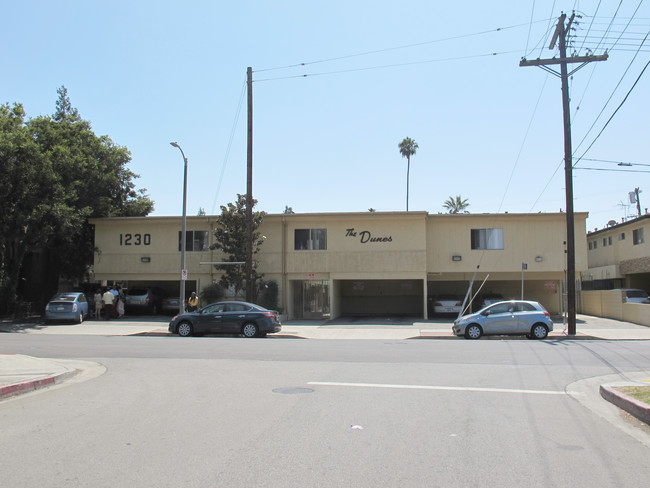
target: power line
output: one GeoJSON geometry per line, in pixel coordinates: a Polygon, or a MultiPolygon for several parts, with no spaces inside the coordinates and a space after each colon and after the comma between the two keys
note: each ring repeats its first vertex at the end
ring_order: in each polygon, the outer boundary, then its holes
{"type": "Polygon", "coordinates": [[[497,211],[498,214],[502,207],[509,188],[514,175],[514,173],[519,161],[525,144],[539,105],[541,99],[548,79],[548,73],[545,78],[532,114],[521,145],[507,184],[497,211]]]}
{"type": "Polygon", "coordinates": [[[374,66],[331,71],[306,74],[292,75],[280,77],[253,80],[256,82],[262,82],[301,78],[320,76],[347,73],[391,68],[426,64],[461,60],[503,55],[516,53],[518,51],[506,51],[504,52],[496,52],[473,55],[434,59],[429,60],[374,66]]]}
{"type": "Polygon", "coordinates": [[[650,173],[650,171],[646,170],[629,170],[617,169],[597,168],[583,167],[574,168],[577,170],[586,170],[599,171],[614,172],[635,173],[650,173]]]}
{"type": "MultiPolygon", "coordinates": [[[[529,25],[529,23],[524,23],[472,33],[426,41],[380,49],[345,55],[306,62],[297,63],[270,68],[255,70],[255,73],[295,68],[308,66],[313,64],[317,64],[364,56],[405,49],[460,39],[479,36],[491,33],[501,32],[507,30],[513,29],[529,25]]],[[[548,20],[546,19],[532,22],[533,23],[544,22],[548,20]]]]}
{"type": "Polygon", "coordinates": [[[591,148],[602,134],[611,121],[619,110],[627,100],[629,96],[632,92],[641,78],[650,63],[650,61],[648,61],[630,89],[622,101],[607,121],[601,130],[597,135],[589,146],[584,152],[582,156],[576,160],[576,161],[573,165],[574,168],[584,156],[591,148]]]}
{"type": "Polygon", "coordinates": [[[608,160],[596,159],[586,158],[582,158],[583,161],[600,162],[614,164],[616,164],[620,166],[650,166],[650,164],[635,163],[619,161],[608,160]]]}
{"type": "Polygon", "coordinates": [[[216,207],[217,200],[224,175],[235,134],[237,125],[241,111],[246,90],[246,82],[244,82],[242,88],[239,99],[238,105],[232,127],[226,151],[222,165],[221,173],[215,190],[215,194],[213,202],[211,214],[214,215],[216,207]]]}
{"type": "MultiPolygon", "coordinates": [[[[629,70],[634,62],[638,54],[638,51],[630,62],[627,67],[605,104],[592,124],[574,150],[574,154],[583,143],[586,139],[591,131],[592,130],[612,99],[626,75],[629,70]]],[[[640,49],[644,44],[648,34],[647,34],[639,48],[640,49]]]]}

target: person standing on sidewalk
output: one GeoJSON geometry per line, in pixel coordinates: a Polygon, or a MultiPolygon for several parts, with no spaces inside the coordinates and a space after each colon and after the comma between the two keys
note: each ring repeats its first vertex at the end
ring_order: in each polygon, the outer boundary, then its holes
{"type": "Polygon", "coordinates": [[[192,293],[188,300],[188,312],[195,312],[198,308],[198,297],[196,293],[197,292],[192,292],[192,293]]]}
{"type": "Polygon", "coordinates": [[[94,295],[93,300],[95,304],[94,317],[97,319],[99,319],[101,315],[101,311],[103,307],[102,297],[101,290],[97,288],[94,295]]]}
{"type": "Polygon", "coordinates": [[[103,307],[106,312],[106,320],[109,320],[113,310],[113,306],[115,299],[115,297],[111,291],[108,288],[102,296],[103,307]]]}

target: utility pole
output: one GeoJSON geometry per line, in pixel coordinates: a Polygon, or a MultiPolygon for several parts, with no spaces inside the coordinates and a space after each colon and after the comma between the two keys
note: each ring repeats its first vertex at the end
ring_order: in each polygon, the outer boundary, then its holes
{"type": "Polygon", "coordinates": [[[564,131],[564,150],[565,172],[566,204],[567,258],[567,299],[568,335],[576,335],[575,258],[575,240],[572,172],[572,152],[570,118],[570,101],[568,83],[568,78],[588,63],[594,61],[605,61],[608,57],[607,53],[600,56],[574,56],[567,58],[566,51],[566,41],[575,17],[574,12],[565,28],[566,14],[563,13],[560,17],[548,49],[553,50],[559,38],[560,58],[540,59],[529,61],[524,58],[520,61],[520,66],[537,66],[552,74],[561,78],[564,131]],[[571,63],[582,63],[572,71],[568,72],[567,65],[571,63]],[[547,66],[560,64],[560,74],[547,66]]]}
{"type": "Polygon", "coordinates": [[[252,154],[253,147],[252,140],[253,136],[252,119],[252,67],[247,67],[247,101],[248,111],[247,116],[248,120],[247,135],[247,191],[246,200],[247,222],[247,243],[246,248],[247,252],[246,259],[246,301],[253,302],[252,263],[253,265],[253,213],[252,209],[253,205],[252,188],[252,165],[253,161],[252,154]]]}

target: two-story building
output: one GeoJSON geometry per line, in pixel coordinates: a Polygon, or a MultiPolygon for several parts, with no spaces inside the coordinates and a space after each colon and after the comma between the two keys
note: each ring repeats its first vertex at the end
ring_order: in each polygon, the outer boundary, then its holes
{"type": "Polygon", "coordinates": [[[621,288],[638,288],[650,291],[650,244],[644,239],[647,233],[650,239],[650,215],[645,215],[620,223],[613,222],[603,229],[587,233],[588,261],[588,269],[581,274],[584,289],[595,290],[605,290],[621,288]]]}
{"type": "MultiPolygon", "coordinates": [[[[539,301],[552,313],[563,313],[566,266],[566,213],[510,214],[429,214],[425,212],[367,212],[362,213],[288,214],[267,214],[259,230],[266,239],[255,259],[257,269],[267,281],[276,281],[279,289],[279,306],[290,319],[329,318],[352,315],[402,315],[427,318],[429,299],[439,294],[466,295],[471,281],[475,278],[471,293],[498,293],[507,298],[525,298],[539,301]]],[[[181,217],[94,218],[96,252],[94,265],[95,281],[107,284],[118,283],[126,287],[153,285],[165,288],[171,296],[178,294],[180,277],[181,217]]],[[[186,294],[219,280],[221,273],[213,264],[225,258],[211,248],[216,221],[214,216],[187,217],[186,294]]],[[[576,273],[587,270],[587,250],[584,244],[586,213],[575,213],[576,273]]]]}

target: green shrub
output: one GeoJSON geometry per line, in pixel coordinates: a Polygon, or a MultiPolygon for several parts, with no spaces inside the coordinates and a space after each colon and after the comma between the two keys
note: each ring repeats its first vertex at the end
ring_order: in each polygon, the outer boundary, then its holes
{"type": "Polygon", "coordinates": [[[223,299],[225,294],[222,286],[217,283],[214,283],[207,286],[200,292],[199,297],[201,301],[201,306],[205,306],[211,303],[217,302],[223,299]]]}

